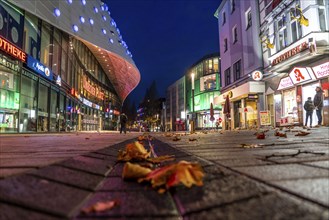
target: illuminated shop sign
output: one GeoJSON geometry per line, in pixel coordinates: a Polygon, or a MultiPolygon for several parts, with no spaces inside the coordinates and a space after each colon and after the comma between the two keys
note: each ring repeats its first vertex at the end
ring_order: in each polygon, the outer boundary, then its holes
{"type": "Polygon", "coordinates": [[[11,43],[1,36],[0,37],[0,49],[7,53],[8,54],[25,63],[26,63],[27,58],[27,54],[23,51],[11,43]]]}
{"type": "Polygon", "coordinates": [[[7,58],[7,57],[2,55],[1,53],[0,55],[0,64],[16,72],[19,72],[20,68],[18,64],[16,64],[12,61],[7,58]]]}
{"type": "Polygon", "coordinates": [[[306,68],[299,68],[295,67],[289,74],[289,76],[291,79],[294,85],[295,84],[296,84],[307,81],[312,79],[306,68]]]}
{"type": "Polygon", "coordinates": [[[292,81],[290,77],[288,76],[289,77],[285,77],[281,79],[279,85],[278,90],[280,90],[294,86],[292,81]]]}
{"type": "Polygon", "coordinates": [[[50,80],[53,80],[53,74],[49,68],[41,63],[37,60],[32,57],[33,56],[28,56],[27,62],[27,66],[35,71],[44,77],[45,77],[50,80]]]}
{"type": "Polygon", "coordinates": [[[312,68],[316,77],[316,78],[320,78],[324,77],[329,76],[329,62],[325,62],[327,63],[324,63],[320,65],[313,67],[312,68]]]}
{"type": "Polygon", "coordinates": [[[263,73],[260,71],[256,71],[252,72],[252,79],[256,81],[259,81],[263,79],[263,73]]]}
{"type": "Polygon", "coordinates": [[[87,79],[87,77],[83,77],[83,88],[92,95],[102,100],[104,100],[104,92],[101,91],[98,87],[92,86],[92,85],[87,79]]]}
{"type": "Polygon", "coordinates": [[[92,102],[88,101],[90,100],[85,99],[84,98],[82,102],[84,102],[82,103],[90,107],[92,107],[92,102]]]}
{"type": "Polygon", "coordinates": [[[286,60],[303,51],[307,49],[308,47],[308,43],[306,42],[304,42],[299,45],[285,52],[274,59],[272,60],[271,65],[273,66],[286,60]]]}

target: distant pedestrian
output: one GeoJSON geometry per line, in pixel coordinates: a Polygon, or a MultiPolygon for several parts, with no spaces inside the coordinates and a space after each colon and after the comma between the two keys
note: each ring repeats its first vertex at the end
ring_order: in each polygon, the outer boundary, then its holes
{"type": "Polygon", "coordinates": [[[312,121],[313,111],[315,108],[311,97],[308,97],[307,101],[305,101],[304,106],[305,112],[306,110],[306,115],[305,126],[307,126],[308,120],[309,117],[310,119],[310,126],[312,129],[312,121]]]}
{"type": "Polygon", "coordinates": [[[323,100],[323,91],[321,87],[319,86],[317,86],[315,92],[316,90],[316,94],[315,94],[313,102],[315,107],[316,113],[318,120],[318,125],[316,126],[320,126],[322,123],[322,116],[323,100]]]}
{"type": "Polygon", "coordinates": [[[120,116],[120,135],[123,131],[126,135],[126,126],[128,119],[128,117],[124,114],[126,113],[122,113],[120,116]]]}

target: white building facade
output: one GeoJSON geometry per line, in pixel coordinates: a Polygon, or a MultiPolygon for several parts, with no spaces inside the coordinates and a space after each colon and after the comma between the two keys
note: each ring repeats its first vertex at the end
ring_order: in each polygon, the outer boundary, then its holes
{"type": "Polygon", "coordinates": [[[222,95],[214,100],[215,103],[224,104],[226,96],[230,96],[230,107],[231,111],[229,117],[224,117],[226,126],[223,126],[224,129],[235,128],[245,128],[259,126],[259,111],[264,110],[264,103],[265,83],[261,81],[254,81],[251,76],[253,72],[261,70],[263,66],[261,44],[259,37],[259,5],[257,0],[240,1],[236,0],[223,0],[216,12],[215,16],[218,18],[219,37],[220,41],[221,70],[220,74],[221,78],[222,87],[221,91],[222,95]]]}
{"type": "MultiPolygon", "coordinates": [[[[263,45],[263,59],[266,87],[266,108],[269,112],[271,116],[271,125],[276,126],[281,125],[304,124],[306,113],[302,106],[309,96],[313,99],[316,87],[321,86],[324,91],[323,110],[323,125],[329,125],[329,104],[328,93],[329,85],[328,81],[329,71],[329,23],[328,21],[329,1],[325,0],[259,0],[260,16],[261,27],[260,36],[264,42],[263,45]]],[[[313,115],[313,126],[318,123],[315,112],[313,115]]]]}

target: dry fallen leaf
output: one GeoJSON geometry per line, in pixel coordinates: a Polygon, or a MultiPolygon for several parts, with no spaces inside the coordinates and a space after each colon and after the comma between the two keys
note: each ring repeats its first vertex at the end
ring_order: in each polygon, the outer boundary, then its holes
{"type": "Polygon", "coordinates": [[[205,176],[200,165],[196,163],[192,163],[184,161],[180,161],[179,163],[168,165],[157,169],[149,173],[146,177],[139,179],[139,182],[146,181],[150,181],[153,188],[160,188],[159,193],[163,193],[167,189],[173,186],[175,186],[181,183],[187,187],[191,187],[194,184],[198,186],[203,186],[202,178],[205,176]]]}
{"type": "Polygon", "coordinates": [[[259,139],[265,139],[265,133],[263,132],[259,133],[256,134],[258,140],[259,139]]]}
{"type": "Polygon", "coordinates": [[[173,141],[178,141],[182,139],[177,136],[174,136],[173,141]]]}
{"type": "Polygon", "coordinates": [[[94,212],[99,212],[106,211],[111,209],[117,205],[118,205],[118,202],[116,201],[107,201],[103,202],[98,202],[93,205],[89,207],[87,207],[81,210],[82,212],[86,214],[94,212]]]}
{"type": "Polygon", "coordinates": [[[287,138],[287,134],[285,133],[281,133],[283,132],[276,131],[274,134],[274,136],[284,137],[287,138]]]}
{"type": "Polygon", "coordinates": [[[146,177],[146,175],[152,171],[151,169],[141,166],[137,164],[133,164],[133,163],[128,162],[124,165],[122,175],[123,180],[124,179],[136,179],[146,177]]]}
{"type": "Polygon", "coordinates": [[[147,158],[146,161],[153,163],[160,163],[166,161],[171,161],[175,159],[174,156],[175,155],[162,155],[164,156],[160,156],[152,158],[147,158]]]}
{"type": "Polygon", "coordinates": [[[310,134],[310,132],[299,131],[295,136],[305,136],[310,134]]]}
{"type": "Polygon", "coordinates": [[[149,152],[145,149],[143,145],[136,141],[137,142],[131,143],[126,145],[126,149],[122,151],[119,151],[118,157],[118,161],[122,161],[139,160],[143,160],[149,157],[151,152],[149,152]]]}

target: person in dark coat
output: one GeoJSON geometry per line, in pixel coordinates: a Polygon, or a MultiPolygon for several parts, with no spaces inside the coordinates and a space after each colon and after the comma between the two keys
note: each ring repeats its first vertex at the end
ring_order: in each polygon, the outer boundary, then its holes
{"type": "Polygon", "coordinates": [[[120,126],[121,124],[120,129],[120,135],[123,131],[126,135],[126,124],[128,120],[128,117],[124,114],[126,113],[122,113],[120,116],[120,126]]]}
{"type": "Polygon", "coordinates": [[[322,116],[323,100],[323,91],[321,87],[319,86],[317,86],[316,89],[316,93],[314,97],[313,102],[315,107],[316,113],[318,120],[318,125],[319,127],[322,123],[322,116]]]}
{"type": "Polygon", "coordinates": [[[312,127],[312,120],[313,112],[314,108],[315,108],[311,97],[308,97],[307,101],[305,101],[304,106],[305,112],[306,110],[306,115],[305,126],[307,126],[308,118],[310,118],[310,127],[312,127]]]}

